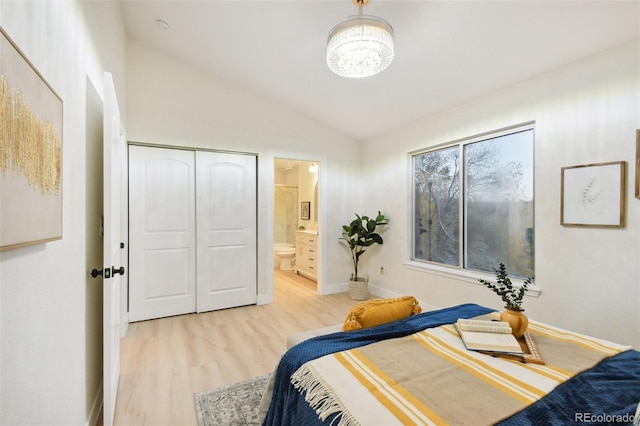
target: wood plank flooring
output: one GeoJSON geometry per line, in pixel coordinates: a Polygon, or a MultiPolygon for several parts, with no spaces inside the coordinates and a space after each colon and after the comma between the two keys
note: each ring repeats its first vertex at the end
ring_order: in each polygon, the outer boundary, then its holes
{"type": "Polygon", "coordinates": [[[130,324],[126,335],[121,341],[121,369],[114,425],[121,426],[197,425],[194,400],[194,393],[219,387],[273,371],[286,348],[286,338],[289,334],[342,323],[349,309],[358,302],[349,299],[346,293],[322,296],[316,293],[316,283],[292,272],[276,270],[274,304],[242,307],[200,314],[192,314],[134,323],[130,324]]]}

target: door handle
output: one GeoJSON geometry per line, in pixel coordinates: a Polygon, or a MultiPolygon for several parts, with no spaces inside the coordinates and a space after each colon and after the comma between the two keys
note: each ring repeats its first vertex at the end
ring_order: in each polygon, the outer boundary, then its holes
{"type": "Polygon", "coordinates": [[[101,275],[104,275],[104,278],[107,279],[111,277],[111,270],[108,268],[103,269],[105,270],[98,270],[94,268],[91,272],[90,275],[94,278],[96,278],[101,275]]]}
{"type": "Polygon", "coordinates": [[[106,268],[103,270],[98,270],[94,268],[91,272],[90,274],[93,278],[97,278],[99,276],[104,275],[104,278],[107,279],[118,274],[123,275],[124,275],[125,271],[125,269],[122,265],[119,269],[114,266],[110,267],[112,268],[106,268]]]}
{"type": "Polygon", "coordinates": [[[124,266],[119,267],[121,268],[116,269],[115,266],[112,266],[111,271],[111,275],[114,276],[117,274],[124,275],[125,271],[125,270],[124,266]]]}

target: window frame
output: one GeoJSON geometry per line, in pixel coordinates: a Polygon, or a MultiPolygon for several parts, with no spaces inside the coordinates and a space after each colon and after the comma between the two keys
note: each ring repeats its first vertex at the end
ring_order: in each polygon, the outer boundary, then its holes
{"type": "MultiPolygon", "coordinates": [[[[474,283],[481,286],[477,279],[495,280],[495,274],[484,271],[464,267],[464,258],[466,251],[466,236],[464,232],[466,217],[464,213],[465,194],[465,174],[462,168],[459,178],[459,182],[461,195],[458,201],[458,206],[461,216],[458,225],[459,234],[464,240],[459,249],[457,266],[415,259],[415,220],[414,216],[416,207],[415,190],[415,168],[414,157],[426,153],[458,146],[460,162],[464,162],[464,149],[465,145],[524,131],[532,130],[534,139],[533,154],[534,180],[533,184],[534,200],[534,236],[535,234],[535,121],[524,123],[478,134],[423,148],[409,152],[407,157],[408,165],[408,193],[407,230],[408,235],[406,256],[404,264],[405,268],[463,282],[474,283]]],[[[541,293],[541,288],[534,282],[525,295],[536,297],[541,293]]],[[[525,278],[512,277],[512,282],[517,286],[521,286],[525,278]]]]}

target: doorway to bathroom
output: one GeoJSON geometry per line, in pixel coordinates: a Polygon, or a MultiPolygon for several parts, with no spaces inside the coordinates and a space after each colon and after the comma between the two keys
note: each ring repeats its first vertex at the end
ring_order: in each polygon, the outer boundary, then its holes
{"type": "Polygon", "coordinates": [[[318,187],[318,174],[319,162],[286,158],[274,158],[274,283],[286,277],[294,275],[307,280],[317,288],[319,264],[318,217],[319,206],[318,187]]]}

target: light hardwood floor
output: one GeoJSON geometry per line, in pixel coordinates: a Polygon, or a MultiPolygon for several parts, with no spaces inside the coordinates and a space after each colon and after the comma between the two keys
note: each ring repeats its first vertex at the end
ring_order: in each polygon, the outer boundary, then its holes
{"type": "Polygon", "coordinates": [[[357,303],[347,297],[347,293],[319,296],[316,291],[316,283],[292,272],[277,270],[275,274],[275,295],[273,304],[241,307],[201,314],[192,314],[134,323],[130,324],[126,335],[121,342],[121,370],[114,423],[118,426],[129,425],[197,425],[194,400],[194,393],[219,387],[273,371],[286,348],[286,336],[293,333],[342,323],[349,309],[357,303]]]}

